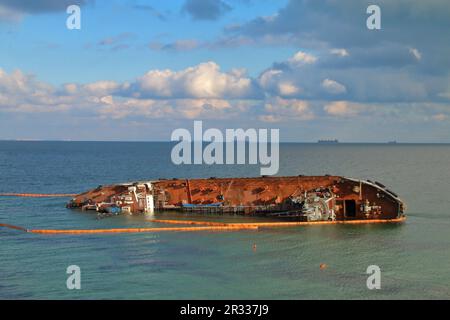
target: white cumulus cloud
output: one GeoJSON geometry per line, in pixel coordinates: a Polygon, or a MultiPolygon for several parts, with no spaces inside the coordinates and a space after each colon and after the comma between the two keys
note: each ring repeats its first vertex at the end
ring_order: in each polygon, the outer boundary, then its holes
{"type": "Polygon", "coordinates": [[[325,105],[324,109],[329,115],[341,117],[351,116],[355,116],[356,115],[362,111],[362,106],[358,104],[346,101],[334,101],[336,102],[332,102],[325,105]]]}
{"type": "Polygon", "coordinates": [[[274,95],[278,95],[286,97],[295,95],[301,93],[303,90],[292,81],[284,78],[284,74],[282,70],[276,70],[270,69],[261,74],[259,78],[259,84],[265,91],[274,95]]]}
{"type": "Polygon", "coordinates": [[[420,61],[422,59],[422,55],[420,51],[418,49],[414,48],[410,48],[409,51],[417,61],[420,61]]]}
{"type": "Polygon", "coordinates": [[[288,61],[292,64],[294,65],[311,64],[315,63],[317,61],[317,57],[313,55],[306,53],[302,51],[299,51],[291,57],[288,61]]]}
{"type": "Polygon", "coordinates": [[[334,80],[329,79],[327,78],[322,81],[321,85],[328,93],[335,94],[341,94],[346,92],[347,90],[345,86],[334,80]]]}
{"type": "Polygon", "coordinates": [[[137,79],[133,89],[134,91],[133,96],[138,97],[186,98],[240,98],[247,97],[254,94],[252,82],[251,78],[247,77],[242,69],[235,69],[228,72],[221,72],[219,65],[214,62],[207,62],[179,71],[167,70],[152,70],[137,79]]]}
{"type": "Polygon", "coordinates": [[[333,48],[335,49],[331,49],[330,52],[331,54],[336,55],[341,57],[345,57],[349,56],[349,52],[345,49],[341,48],[333,48]]]}
{"type": "Polygon", "coordinates": [[[314,118],[314,113],[310,110],[308,102],[302,100],[294,99],[284,99],[280,97],[274,97],[266,100],[264,107],[265,113],[259,117],[260,120],[266,122],[276,122],[288,120],[310,120],[314,118]]]}

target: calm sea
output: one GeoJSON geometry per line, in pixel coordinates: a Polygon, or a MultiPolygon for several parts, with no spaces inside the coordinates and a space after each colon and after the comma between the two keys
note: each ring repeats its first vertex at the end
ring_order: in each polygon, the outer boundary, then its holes
{"type": "MultiPolygon", "coordinates": [[[[377,180],[388,186],[405,200],[408,206],[408,220],[404,225],[354,226],[325,226],[234,232],[167,233],[107,235],[68,235],[50,236],[31,234],[0,228],[0,299],[78,299],[128,298],[147,299],[397,299],[403,298],[450,299],[450,145],[397,144],[393,145],[361,144],[320,145],[312,144],[281,144],[279,175],[314,175],[333,174],[377,180]],[[378,265],[382,270],[381,290],[368,290],[366,286],[366,270],[369,265],[378,265]],[[66,287],[66,267],[74,264],[81,268],[81,290],[70,291],[66,287]],[[328,266],[324,271],[318,267],[322,262],[328,266]],[[257,245],[257,251],[252,250],[253,243],[257,245]]],[[[149,179],[180,177],[259,176],[259,166],[173,166],[170,160],[171,143],[87,142],[4,142],[0,144],[0,192],[59,193],[77,193],[104,184],[149,179]]],[[[0,222],[35,228],[98,228],[144,226],[154,226],[145,216],[122,216],[99,220],[94,215],[65,209],[66,199],[12,198],[0,198],[0,222]]],[[[242,217],[208,217],[207,219],[232,221],[242,217]]],[[[173,217],[174,213],[162,213],[163,217],[173,217]]]]}

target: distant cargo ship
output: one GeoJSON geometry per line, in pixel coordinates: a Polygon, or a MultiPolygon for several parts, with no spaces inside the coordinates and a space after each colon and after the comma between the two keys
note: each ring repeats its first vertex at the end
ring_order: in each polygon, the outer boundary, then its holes
{"type": "Polygon", "coordinates": [[[332,139],[334,140],[329,139],[331,140],[318,140],[318,142],[316,143],[323,144],[337,144],[340,142],[336,139],[332,139]]]}
{"type": "Polygon", "coordinates": [[[67,208],[80,208],[86,210],[94,210],[102,214],[115,214],[124,213],[129,214],[152,213],[156,211],[176,210],[186,212],[222,214],[231,214],[254,215],[292,219],[300,221],[384,220],[402,218],[406,207],[403,201],[393,192],[380,183],[337,176],[319,176],[268,177],[244,178],[178,179],[149,181],[102,186],[78,195],[67,204],[67,208]]]}

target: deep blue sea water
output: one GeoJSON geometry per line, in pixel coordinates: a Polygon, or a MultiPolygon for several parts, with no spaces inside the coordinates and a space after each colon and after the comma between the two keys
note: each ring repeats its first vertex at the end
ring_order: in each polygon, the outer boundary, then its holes
{"type": "MultiPolygon", "coordinates": [[[[110,299],[321,299],[450,299],[450,145],[394,144],[348,144],[328,145],[306,144],[281,144],[279,175],[315,175],[330,174],[378,180],[400,195],[408,205],[408,221],[402,225],[321,226],[234,232],[218,232],[92,235],[36,235],[0,228],[0,299],[110,299]],[[66,289],[66,267],[73,264],[81,267],[82,290],[66,289]],[[382,270],[381,290],[368,290],[366,286],[366,267],[377,264],[382,270]],[[327,264],[325,271],[318,268],[321,263],[327,264]],[[251,250],[255,242],[257,251],[251,250]]],[[[195,165],[175,167],[170,160],[171,143],[91,142],[16,142],[0,141],[0,192],[55,193],[78,193],[102,184],[151,179],[179,177],[259,176],[259,166],[234,165],[214,166],[195,165]]],[[[98,228],[144,226],[155,226],[144,216],[122,216],[99,220],[94,215],[65,209],[65,198],[25,198],[1,197],[0,202],[0,223],[7,223],[33,228],[98,228]]],[[[207,219],[234,221],[242,217],[208,217],[207,219]]],[[[163,218],[174,217],[175,213],[162,213],[163,218]]]]}

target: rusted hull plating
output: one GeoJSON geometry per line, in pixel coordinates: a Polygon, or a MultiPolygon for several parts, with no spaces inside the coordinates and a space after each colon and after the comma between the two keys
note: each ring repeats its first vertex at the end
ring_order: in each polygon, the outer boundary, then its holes
{"type": "Polygon", "coordinates": [[[293,177],[224,178],[194,179],[180,179],[149,181],[102,186],[76,196],[68,203],[67,207],[106,212],[137,214],[147,212],[173,210],[201,213],[256,215],[300,221],[328,221],[396,219],[402,217],[406,208],[402,200],[380,183],[335,176],[297,176],[293,177]]]}

